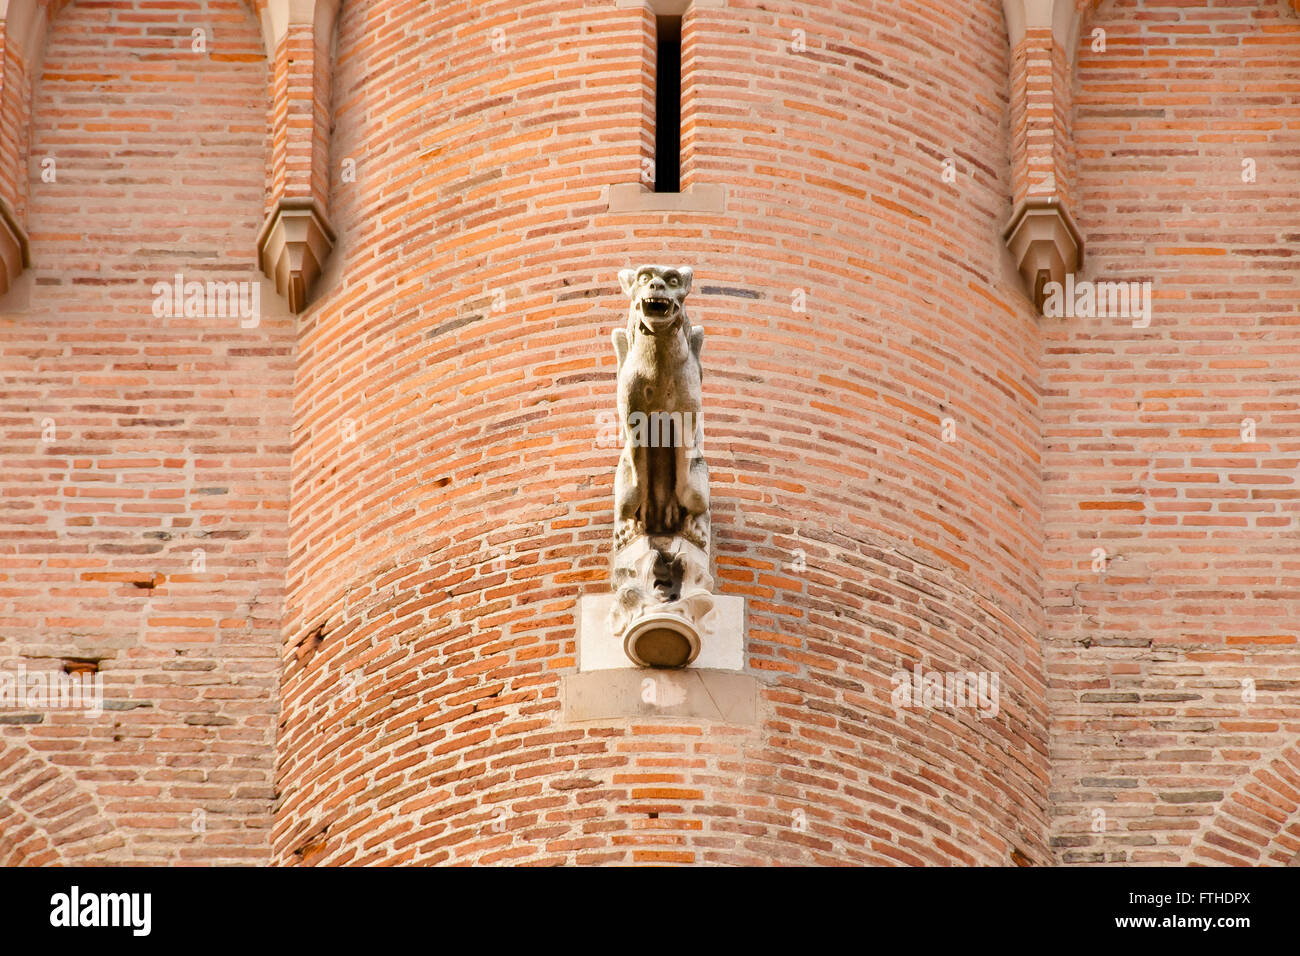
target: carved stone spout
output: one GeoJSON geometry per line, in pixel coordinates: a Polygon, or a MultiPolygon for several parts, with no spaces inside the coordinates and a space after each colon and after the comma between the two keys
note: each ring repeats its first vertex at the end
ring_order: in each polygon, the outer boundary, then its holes
{"type": "Polygon", "coordinates": [[[713,627],[714,606],[711,577],[708,469],[702,453],[701,386],[702,327],[691,325],[683,305],[692,285],[693,269],[649,265],[620,271],[620,285],[631,300],[626,328],[614,330],[613,339],[618,359],[618,413],[623,447],[615,478],[615,547],[613,578],[616,595],[609,622],[615,637],[623,640],[627,656],[639,666],[682,667],[694,660],[713,627]]]}

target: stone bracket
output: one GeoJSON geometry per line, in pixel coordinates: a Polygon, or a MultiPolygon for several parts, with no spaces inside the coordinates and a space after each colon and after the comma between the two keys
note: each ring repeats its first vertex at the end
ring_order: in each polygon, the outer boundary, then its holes
{"type": "Polygon", "coordinates": [[[265,274],[274,281],[278,293],[286,297],[292,313],[300,313],[305,307],[312,282],[319,275],[325,259],[333,248],[336,235],[315,200],[285,198],[268,217],[259,233],[257,245],[259,262],[265,274]]]}
{"type": "Polygon", "coordinates": [[[1003,237],[1035,307],[1041,312],[1046,293],[1043,289],[1050,280],[1064,284],[1066,274],[1078,272],[1083,262],[1083,241],[1068,211],[1061,203],[1049,198],[1029,198],[1022,203],[1003,232],[1003,237]]]}

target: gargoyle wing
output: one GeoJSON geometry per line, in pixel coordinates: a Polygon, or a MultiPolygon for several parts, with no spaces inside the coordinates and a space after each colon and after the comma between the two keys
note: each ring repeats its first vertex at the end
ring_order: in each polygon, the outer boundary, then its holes
{"type": "Polygon", "coordinates": [[[702,326],[692,326],[690,336],[690,347],[698,362],[700,359],[704,337],[704,330],[702,326]]]}
{"type": "Polygon", "coordinates": [[[619,328],[615,328],[612,334],[612,338],[617,357],[619,370],[620,370],[626,358],[629,347],[628,335],[626,329],[619,328]]]}

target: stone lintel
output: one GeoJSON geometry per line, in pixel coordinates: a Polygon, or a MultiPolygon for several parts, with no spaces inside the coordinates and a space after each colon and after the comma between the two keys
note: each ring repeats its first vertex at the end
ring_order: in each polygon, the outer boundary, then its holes
{"type": "Polygon", "coordinates": [[[258,238],[259,262],[265,274],[275,282],[277,292],[287,298],[291,312],[299,313],[305,308],[311,285],[320,272],[325,259],[333,248],[335,235],[318,204],[313,199],[282,199],[263,225],[258,238]]]}
{"type": "Polygon", "coordinates": [[[757,726],[759,681],[750,674],[689,667],[675,670],[630,668],[603,670],[565,675],[561,680],[562,719],[567,722],[627,719],[660,719],[675,718],[724,722],[738,725],[757,726]]]}
{"type": "Polygon", "coordinates": [[[1049,280],[1064,283],[1065,274],[1079,271],[1083,260],[1083,241],[1068,211],[1056,199],[1031,197],[1021,204],[1003,233],[1003,237],[1026,286],[1026,290],[1037,309],[1041,310],[1045,296],[1044,287],[1049,280]]]}
{"type": "Polygon", "coordinates": [[[725,5],[725,0],[615,0],[616,8],[627,9],[648,8],[657,16],[683,16],[689,7],[722,9],[725,5]]]}

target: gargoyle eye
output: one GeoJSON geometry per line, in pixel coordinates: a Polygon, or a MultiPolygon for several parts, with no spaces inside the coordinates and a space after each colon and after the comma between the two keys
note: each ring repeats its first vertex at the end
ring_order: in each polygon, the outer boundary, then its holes
{"type": "Polygon", "coordinates": [[[669,285],[676,287],[679,283],[679,279],[677,275],[673,274],[668,276],[667,279],[669,285]]]}
{"type": "Polygon", "coordinates": [[[650,273],[641,273],[638,277],[638,282],[643,284],[647,283],[650,279],[650,273]]]}

